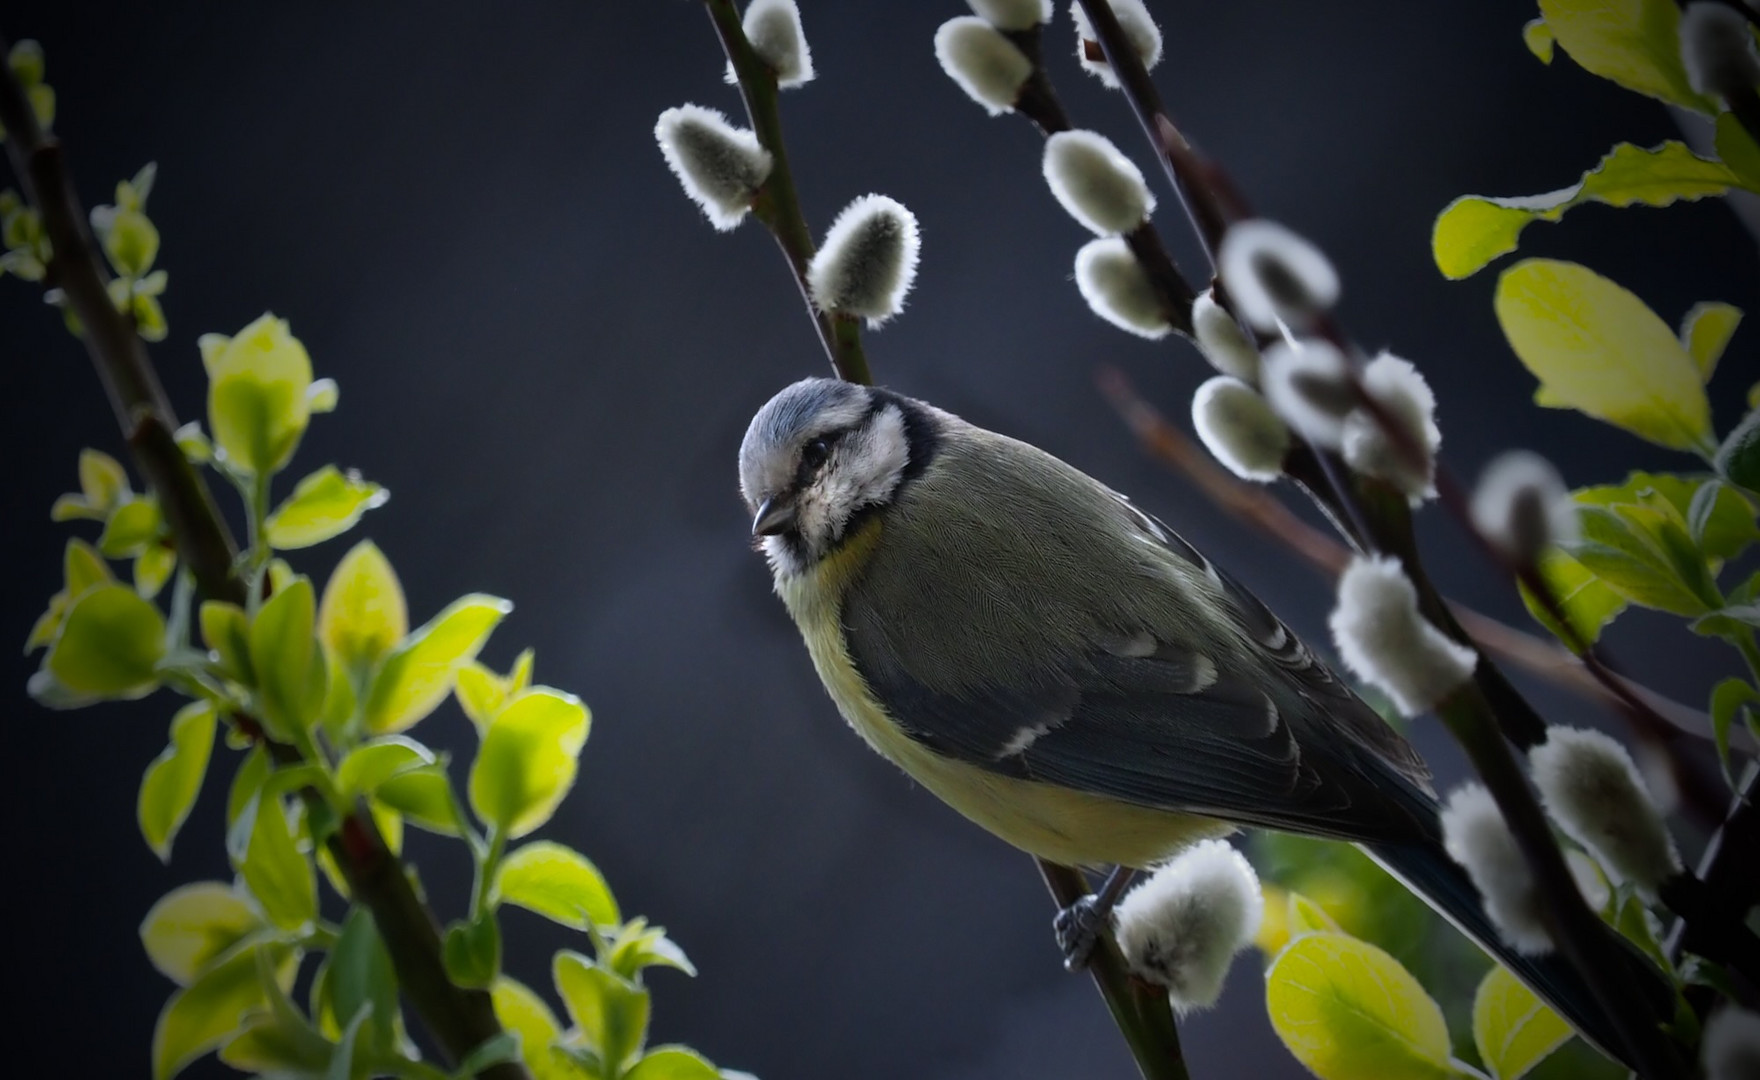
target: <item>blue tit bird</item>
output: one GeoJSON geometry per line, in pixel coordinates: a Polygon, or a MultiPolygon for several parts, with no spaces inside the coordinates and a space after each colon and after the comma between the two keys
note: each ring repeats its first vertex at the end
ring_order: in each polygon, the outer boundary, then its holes
{"type": "Polygon", "coordinates": [[[1236,579],[1120,494],[1047,453],[886,389],[808,378],[781,391],[755,414],[739,451],[741,488],[781,598],[802,633],[817,672],[845,720],[869,745],[963,815],[1019,849],[1066,866],[1147,868],[1200,840],[1251,825],[1357,843],[1604,1048],[1622,1045],[1577,972],[1555,956],[1522,956],[1499,936],[1467,875],[1444,851],[1438,805],[1422,758],[1236,579]]]}

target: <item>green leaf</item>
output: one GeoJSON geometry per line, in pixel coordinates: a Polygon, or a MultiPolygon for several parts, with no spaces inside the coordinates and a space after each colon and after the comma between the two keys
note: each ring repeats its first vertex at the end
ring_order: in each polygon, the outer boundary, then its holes
{"type": "Polygon", "coordinates": [[[393,777],[436,761],[435,755],[423,744],[403,736],[387,736],[363,744],[349,753],[337,768],[337,785],[346,797],[371,794],[393,777]]]}
{"type": "Polygon", "coordinates": [[[618,907],[606,882],[594,864],[584,856],[561,844],[549,841],[538,841],[523,846],[508,854],[498,867],[493,892],[502,901],[520,906],[567,926],[584,929],[589,926],[610,927],[621,922],[618,907]]]}
{"type": "Polygon", "coordinates": [[[158,542],[145,548],[135,559],[133,566],[133,576],[136,592],[144,599],[151,599],[159,593],[175,569],[177,561],[177,555],[174,549],[158,542]]]}
{"type": "Polygon", "coordinates": [[[1717,104],[1693,90],[1681,61],[1679,30],[1680,12],[1672,0],[1540,0],[1540,10],[1560,46],[1583,68],[1631,90],[1710,115],[1717,113],[1717,104]]]}
{"type": "Polygon", "coordinates": [[[95,231],[99,233],[105,253],[116,273],[125,278],[142,276],[149,271],[156,258],[160,244],[160,233],[147,216],[138,210],[109,206],[97,206],[90,212],[95,231]]]}
{"type": "Polygon", "coordinates": [[[462,1058],[456,1070],[456,1074],[463,1077],[476,1076],[493,1066],[508,1062],[516,1062],[520,1060],[521,1043],[518,1035],[504,1030],[486,1039],[462,1058]]]}
{"type": "Polygon", "coordinates": [[[152,966],[181,986],[189,985],[240,942],[263,927],[263,922],[256,910],[229,885],[218,881],[199,881],[173,889],[152,906],[138,930],[152,966]]]}
{"type": "Polygon", "coordinates": [[[451,836],[461,835],[461,824],[458,820],[447,777],[442,762],[401,773],[382,782],[374,793],[378,801],[404,815],[411,823],[433,832],[451,836]]]}
{"type": "Polygon", "coordinates": [[[537,688],[504,706],[485,732],[470,773],[468,790],[472,807],[480,819],[504,830],[512,838],[523,836],[548,820],[575,780],[578,757],[588,733],[589,713],[576,697],[559,691],[537,688]]]}
{"type": "Polygon", "coordinates": [[[304,548],[332,538],[351,528],[367,510],[383,505],[390,495],[380,486],[365,481],[353,470],[345,474],[332,465],[327,465],[300,480],[290,497],[272,512],[266,522],[266,536],[271,546],[278,549],[304,548]]]}
{"type": "Polygon", "coordinates": [[[452,689],[454,674],[460,664],[475,657],[496,625],[512,608],[507,601],[481,594],[470,594],[453,603],[432,620],[412,633],[387,655],[375,678],[365,704],[365,728],[375,735],[405,730],[432,712],[452,689]]]}
{"type": "Polygon", "coordinates": [[[1290,937],[1316,932],[1343,932],[1337,922],[1312,900],[1298,893],[1290,892],[1288,898],[1288,912],[1286,923],[1290,937]]]}
{"type": "Polygon", "coordinates": [[[286,322],[266,313],[231,338],[208,334],[198,341],[210,379],[209,424],[215,441],[235,468],[258,476],[274,472],[287,463],[310,420],[307,392],[312,381],[311,361],[302,344],[291,335],[286,322]]]}
{"type": "Polygon", "coordinates": [[[254,683],[255,679],[250,657],[250,629],[248,615],[242,607],[227,602],[210,600],[202,603],[199,609],[198,620],[204,644],[217,655],[220,667],[227,677],[247,685],[254,683]]]}
{"type": "Polygon", "coordinates": [[[1601,631],[1628,606],[1626,599],[1599,579],[1594,573],[1564,552],[1554,549],[1542,553],[1538,567],[1539,575],[1549,586],[1571,628],[1568,632],[1553,618],[1525,585],[1520,586],[1521,596],[1531,615],[1568,646],[1575,647],[1578,641],[1592,646],[1599,638],[1601,631]]]}
{"type": "Polygon", "coordinates": [[[1654,961],[1664,972],[1672,972],[1673,968],[1664,955],[1658,936],[1659,925],[1641,897],[1628,885],[1621,885],[1615,905],[1614,927],[1624,936],[1654,961]]]}
{"type": "Polygon", "coordinates": [[[1725,302],[1706,301],[1694,304],[1683,319],[1679,335],[1682,343],[1698,367],[1703,381],[1709,382],[1722,355],[1743,317],[1741,309],[1725,302]]]}
{"type": "Polygon", "coordinates": [[[360,1061],[360,1032],[370,1019],[372,1010],[369,1004],[353,1014],[342,1034],[332,1055],[324,1080],[365,1080],[364,1062],[360,1061]]]}
{"type": "Polygon", "coordinates": [[[1733,790],[1735,786],[1735,775],[1731,764],[1730,732],[1737,715],[1745,708],[1752,716],[1760,706],[1760,692],[1742,678],[1730,677],[1719,682],[1713,689],[1710,704],[1710,714],[1716,747],[1726,780],[1733,790]]]}
{"type": "Polygon", "coordinates": [[[307,395],[310,411],[314,414],[328,413],[334,411],[339,401],[339,386],[333,378],[322,378],[314,381],[308,389],[307,395]]]}
{"type": "Polygon", "coordinates": [[[1740,179],[1743,186],[1751,190],[1760,190],[1760,149],[1734,112],[1724,112],[1717,117],[1715,125],[1714,146],[1717,155],[1740,179]]]}
{"type": "Polygon", "coordinates": [[[321,713],[327,687],[328,669],[314,634],[316,603],[310,579],[301,576],[274,594],[259,610],[249,626],[250,663],[257,677],[257,699],[266,725],[284,738],[311,725],[321,713]]]}
{"type": "Polygon", "coordinates": [[[271,950],[272,967],[291,970],[289,950],[282,946],[266,945],[240,949],[215,965],[192,984],[172,994],[160,1014],[154,1032],[152,1056],[154,1080],[165,1080],[242,1029],[247,1014],[267,1008],[255,954],[258,947],[271,950]]]}
{"type": "Polygon", "coordinates": [[[455,921],[446,928],[443,943],[443,959],[447,975],[460,987],[485,988],[491,985],[500,971],[501,957],[501,935],[493,911],[485,909],[474,919],[455,921]]]}
{"type": "MultiPolygon", "coordinates": [[[[1703,615],[1718,605],[1699,594],[1694,581],[1684,578],[1670,550],[1665,550],[1667,522],[1637,506],[1624,506],[1611,509],[1585,506],[1579,514],[1583,537],[1571,546],[1569,553],[1598,578],[1630,602],[1685,616],[1703,615]]],[[[1682,534],[1678,541],[1690,548],[1690,539],[1682,534]]],[[[1705,568],[1701,558],[1699,568],[1702,574],[1705,568]]]]}
{"type": "Polygon", "coordinates": [[[319,635],[331,651],[350,670],[368,670],[408,633],[407,607],[399,580],[383,553],[371,541],[361,541],[346,553],[327,582],[319,612],[319,635]]]}
{"type": "Polygon", "coordinates": [[[137,802],[137,819],[145,840],[162,862],[168,862],[175,836],[186,819],[204,779],[216,732],[217,718],[213,705],[205,701],[194,701],[181,708],[171,721],[169,744],[147,768],[140,787],[137,802]]]}
{"type": "Polygon", "coordinates": [[[496,978],[490,989],[491,1000],[497,1018],[506,1030],[518,1034],[521,1041],[521,1056],[535,1080],[567,1080],[568,1074],[556,1061],[550,1050],[551,1043],[559,1036],[561,1029],[555,1015],[541,997],[528,987],[510,977],[503,975],[496,978]]]}
{"type": "Polygon", "coordinates": [[[557,953],[553,963],[553,974],[557,988],[574,1023],[614,1075],[642,1046],[646,1038],[650,1007],[649,993],[646,989],[594,964],[579,953],[565,950],[557,953]]]}
{"type": "Polygon", "coordinates": [[[100,698],[137,698],[153,691],[159,683],[155,667],[164,654],[165,621],[159,610],[126,585],[108,584],[88,589],[74,601],[44,661],[44,668],[62,685],[77,694],[100,698]]]}
{"type": "Polygon", "coordinates": [[[1530,258],[1513,265],[1500,276],[1495,299],[1496,314],[1516,354],[1542,384],[1535,400],[1546,407],[1572,407],[1664,446],[1677,449],[1707,449],[1712,441],[1710,410],[1697,365],[1669,329],[1643,302],[1619,285],[1577,264],[1530,258]]]}
{"type": "Polygon", "coordinates": [[[1659,497],[1688,525],[1693,541],[1708,558],[1721,561],[1733,559],[1760,537],[1754,508],[1728,487],[1715,479],[1688,478],[1671,474],[1634,471],[1620,484],[1585,487],[1573,493],[1575,500],[1584,505],[1609,507],[1653,505],[1659,497]]]}
{"type": "Polygon", "coordinates": [[[102,554],[111,558],[120,558],[133,556],[158,538],[162,522],[157,505],[151,498],[132,498],[117,505],[110,513],[98,545],[102,554]]]}
{"type": "Polygon", "coordinates": [[[1504,967],[1494,964],[1479,985],[1474,998],[1472,1015],[1474,1039],[1482,1060],[1497,1080],[1517,1080],[1571,1037],[1573,1030],[1504,967]]]}
{"type": "Polygon", "coordinates": [[[332,1059],[332,1046],[306,1018],[290,1008],[274,1008],[269,1012],[251,1013],[242,1029],[221,1047],[218,1055],[221,1061],[236,1070],[265,1077],[289,1078],[323,1076],[332,1059]]]}
{"type": "Polygon", "coordinates": [[[378,1052],[390,1051],[396,1041],[398,1006],[398,987],[390,956],[368,911],[357,904],[351,909],[330,957],[328,988],[336,1015],[354,1017],[365,1004],[371,1007],[370,1018],[366,1025],[369,1047],[378,1052]]]}
{"type": "Polygon", "coordinates": [[[624,1076],[624,1080],[720,1080],[720,1073],[706,1059],[687,1047],[670,1045],[656,1048],[641,1057],[624,1076]]]}
{"type": "Polygon", "coordinates": [[[1524,44],[1534,56],[1544,64],[1551,65],[1556,40],[1544,18],[1534,18],[1524,25],[1522,33],[1524,44]]]}
{"type": "Polygon", "coordinates": [[[237,825],[247,812],[255,813],[254,801],[259,794],[271,770],[271,765],[261,744],[252,746],[235,773],[228,795],[227,821],[229,853],[236,858],[242,858],[249,839],[249,822],[241,832],[237,825]]]}
{"type": "Polygon", "coordinates": [[[619,976],[640,983],[640,974],[646,967],[657,966],[671,967],[693,977],[697,974],[695,967],[680,947],[667,936],[663,927],[649,927],[645,919],[638,917],[622,928],[618,934],[606,965],[619,976]]]}
{"type": "Polygon", "coordinates": [[[180,426],[174,433],[174,440],[191,464],[202,465],[209,463],[213,456],[213,447],[203,430],[200,422],[192,420],[180,426]]]}
{"type": "Polygon", "coordinates": [[[1519,197],[1462,196],[1441,211],[1433,227],[1432,254],[1442,274],[1452,279],[1463,279],[1518,246],[1518,235],[1533,221],[1557,222],[1571,208],[1593,201],[1621,208],[1639,204],[1662,208],[1680,199],[1692,200],[1725,194],[1730,187],[1740,185],[1740,179],[1722,162],[1694,154],[1683,142],[1669,141],[1649,150],[1629,143],[1618,144],[1573,186],[1539,195],[1519,197]]]}
{"type": "Polygon", "coordinates": [[[237,867],[245,883],[273,923],[285,929],[298,930],[310,923],[317,915],[316,880],[311,861],[301,852],[280,796],[259,789],[239,818],[241,824],[249,819],[250,829],[245,852],[237,867]]]}
{"type": "Polygon", "coordinates": [[[1719,474],[1729,481],[1753,492],[1760,493],[1760,408],[1749,412],[1717,451],[1714,463],[1719,474]]]}
{"type": "Polygon", "coordinates": [[[493,716],[505,703],[509,695],[507,682],[474,659],[463,664],[457,670],[454,691],[461,708],[476,727],[479,734],[486,728],[493,716]]]}
{"type": "Polygon", "coordinates": [[[120,463],[104,452],[88,448],[81,451],[78,461],[78,473],[81,491],[87,507],[101,517],[107,515],[118,502],[130,496],[131,492],[126,473],[120,463]]]}
{"type": "Polygon", "coordinates": [[[1452,1077],[1449,1037],[1440,1008],[1397,961],[1375,946],[1338,933],[1312,933],[1293,939],[1273,962],[1267,973],[1267,1007],[1275,1030],[1295,1057],[1322,1080],[1354,1080],[1370,1076],[1383,1080],[1414,1080],[1452,1077]]]}

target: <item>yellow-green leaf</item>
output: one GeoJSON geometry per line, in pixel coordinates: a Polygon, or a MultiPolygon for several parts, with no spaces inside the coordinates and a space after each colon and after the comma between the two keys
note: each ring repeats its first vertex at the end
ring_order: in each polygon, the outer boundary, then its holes
{"type": "Polygon", "coordinates": [[[365,728],[372,734],[394,733],[408,728],[432,712],[452,689],[454,674],[460,664],[475,657],[496,625],[512,608],[506,600],[473,593],[455,602],[430,621],[415,631],[386,656],[375,677],[365,705],[365,728]]]}
{"type": "Polygon", "coordinates": [[[642,1056],[624,1075],[625,1080],[720,1080],[722,1074],[702,1056],[685,1046],[658,1047],[642,1056]]]}
{"type": "Polygon", "coordinates": [[[88,590],[73,603],[44,662],[45,669],[63,686],[77,694],[100,698],[136,698],[151,692],[158,684],[155,667],[164,652],[165,621],[159,610],[126,585],[106,584],[88,590]]]}
{"type": "Polygon", "coordinates": [[[362,480],[353,470],[345,474],[332,465],[327,465],[300,480],[291,496],[271,513],[266,523],[266,535],[271,546],[281,550],[307,547],[329,539],[351,528],[366,511],[382,505],[389,496],[379,485],[362,480]]]}
{"type": "Polygon", "coordinates": [[[1742,184],[1750,190],[1760,190],[1760,149],[1734,112],[1724,112],[1717,117],[1714,136],[1714,147],[1718,156],[1741,180],[1742,184]]]}
{"type": "Polygon", "coordinates": [[[151,963],[163,974],[183,987],[192,983],[217,959],[264,925],[258,913],[227,884],[215,881],[201,881],[177,887],[153,905],[138,930],[151,963]]]}
{"type": "Polygon", "coordinates": [[[95,586],[113,583],[114,579],[107,564],[95,548],[83,540],[70,539],[64,553],[64,588],[69,598],[76,598],[95,586]]]}
{"type": "Polygon", "coordinates": [[[116,459],[101,451],[88,448],[81,451],[78,461],[78,473],[82,494],[88,507],[101,516],[107,514],[118,501],[131,493],[126,473],[116,459]]]}
{"type": "Polygon", "coordinates": [[[1560,607],[1571,629],[1568,633],[1525,585],[1519,586],[1522,598],[1532,616],[1568,646],[1576,647],[1578,643],[1592,645],[1597,642],[1604,627],[1626,608],[1626,600],[1575,559],[1561,551],[1553,549],[1542,553],[1537,570],[1560,607]]]}
{"type": "Polygon", "coordinates": [[[584,929],[589,925],[609,927],[621,922],[617,904],[604,878],[594,864],[584,856],[560,843],[537,841],[516,849],[503,860],[498,869],[494,885],[495,893],[501,901],[521,906],[567,926],[584,929]]]}
{"type": "Polygon", "coordinates": [[[1296,937],[1308,933],[1323,932],[1342,933],[1340,926],[1320,905],[1300,893],[1291,892],[1288,897],[1287,925],[1289,936],[1296,937]]]}
{"type": "Polygon", "coordinates": [[[228,677],[247,685],[255,681],[250,659],[249,619],[243,607],[223,601],[204,601],[199,608],[198,619],[203,641],[217,656],[221,667],[228,677]]]}
{"type": "Polygon", "coordinates": [[[214,742],[217,718],[213,705],[205,701],[194,701],[181,708],[171,721],[169,744],[148,767],[143,778],[137,801],[137,820],[148,845],[162,861],[169,862],[173,841],[200,790],[214,742]]]}
{"type": "Polygon", "coordinates": [[[588,734],[589,716],[585,706],[574,696],[550,689],[533,689],[503,707],[485,732],[469,777],[469,798],[478,818],[499,827],[516,839],[547,821],[574,782],[579,755],[588,734]]]}
{"type": "Polygon", "coordinates": [[[1565,1042],[1573,1033],[1571,1028],[1504,967],[1494,964],[1477,989],[1473,1005],[1473,1034],[1481,1059],[1497,1080],[1517,1080],[1565,1042]]]}
{"type": "Polygon", "coordinates": [[[1689,310],[1683,320],[1680,332],[1681,342],[1698,367],[1702,381],[1709,382],[1720,358],[1744,316],[1742,310],[1728,303],[1707,301],[1696,304],[1689,310]]]}
{"type": "Polygon", "coordinates": [[[1693,90],[1681,60],[1679,30],[1680,12],[1673,0],[1539,0],[1540,11],[1561,47],[1583,68],[1631,90],[1710,115],[1718,111],[1716,104],[1693,90]]]}
{"type": "Polygon", "coordinates": [[[133,566],[133,576],[136,592],[145,599],[152,599],[160,592],[176,567],[177,555],[174,549],[161,543],[155,543],[146,547],[136,556],[133,566]]]}
{"type": "Polygon", "coordinates": [[[1534,18],[1524,25],[1522,35],[1524,44],[1534,56],[1544,64],[1550,65],[1554,55],[1555,37],[1543,18],[1534,18]]]}
{"type": "Polygon", "coordinates": [[[1382,949],[1342,934],[1320,932],[1297,937],[1277,956],[1267,973],[1267,1007],[1274,1028],[1296,1059],[1323,1080],[1427,1080],[1451,1077],[1449,1037],[1441,1010],[1409,973],[1382,949]]]}
{"type": "Polygon", "coordinates": [[[259,790],[245,813],[253,814],[247,848],[237,867],[246,885],[272,921],[283,929],[298,930],[310,923],[317,913],[315,873],[310,859],[301,851],[280,796],[259,790]]]}
{"type": "Polygon", "coordinates": [[[131,498],[120,503],[111,511],[99,541],[99,549],[106,557],[121,558],[134,555],[158,538],[161,522],[157,504],[151,498],[131,498]]]}
{"type": "Polygon", "coordinates": [[[285,734],[304,729],[317,719],[323,707],[329,673],[314,633],[316,601],[310,579],[301,576],[275,594],[259,609],[249,628],[250,660],[257,679],[257,699],[270,730],[285,734]]]}
{"type": "Polygon", "coordinates": [[[1444,275],[1454,280],[1470,275],[1500,255],[1515,250],[1520,232],[1532,221],[1557,222],[1570,208],[1592,201],[1622,208],[1636,204],[1661,207],[1682,199],[1692,200],[1721,194],[1742,182],[1722,161],[1700,157],[1679,141],[1669,141],[1649,150],[1627,143],[1619,144],[1573,186],[1540,195],[1521,197],[1464,196],[1455,200],[1437,217],[1432,235],[1433,256],[1444,275]]]}
{"type": "Polygon", "coordinates": [[[546,1002],[533,990],[508,976],[503,975],[496,978],[490,989],[491,1000],[497,1018],[504,1028],[519,1035],[521,1042],[521,1056],[536,1080],[568,1080],[570,1073],[560,1065],[550,1050],[551,1043],[560,1035],[560,1024],[546,1002]]]}
{"type": "Polygon", "coordinates": [[[571,1017],[590,1045],[613,1070],[619,1070],[645,1041],[650,1009],[649,995],[646,989],[596,965],[579,953],[566,950],[557,953],[553,962],[553,975],[558,990],[571,1017]]]}
{"type": "Polygon", "coordinates": [[[214,440],[237,469],[260,475],[274,472],[286,464],[310,420],[307,392],[313,379],[310,358],[302,344],[292,336],[285,321],[266,313],[230,338],[206,334],[199,342],[210,379],[209,424],[214,440]]]}
{"type": "MultiPolygon", "coordinates": [[[[241,949],[215,966],[188,987],[173,994],[159,1016],[154,1035],[152,1056],[154,1080],[166,1080],[243,1028],[247,1014],[267,1008],[267,996],[258,972],[257,947],[241,949]]],[[[265,945],[271,952],[273,964],[285,977],[291,973],[290,951],[282,945],[265,945]]]]}
{"type": "Polygon", "coordinates": [[[336,777],[338,786],[347,797],[371,794],[389,779],[416,768],[434,763],[434,754],[420,743],[402,736],[388,736],[367,742],[349,752],[338,767],[336,777]]]}
{"type": "Polygon", "coordinates": [[[401,585],[387,558],[371,541],[362,541],[351,548],[338,564],[327,583],[319,613],[319,635],[345,667],[364,670],[371,667],[408,632],[407,608],[401,585]]]}
{"type": "Polygon", "coordinates": [[[440,762],[433,765],[415,768],[398,774],[380,783],[375,793],[376,799],[405,817],[409,822],[427,830],[451,836],[460,835],[461,830],[450,790],[450,784],[440,762]]]}
{"type": "Polygon", "coordinates": [[[472,660],[461,665],[457,671],[454,691],[461,708],[476,727],[480,734],[509,696],[508,683],[479,662],[472,660]]]}
{"type": "Polygon", "coordinates": [[[1676,449],[1709,449],[1713,444],[1709,405],[1697,365],[1665,323],[1630,291],[1578,264],[1530,258],[1513,265],[1500,276],[1495,297],[1496,314],[1515,353],[1542,384],[1535,400],[1545,406],[1574,408],[1664,446],[1676,449]]]}

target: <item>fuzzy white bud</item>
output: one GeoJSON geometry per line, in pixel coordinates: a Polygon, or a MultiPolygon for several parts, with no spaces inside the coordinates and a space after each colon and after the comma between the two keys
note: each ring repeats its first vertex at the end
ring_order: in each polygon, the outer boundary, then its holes
{"type": "Polygon", "coordinates": [[[934,42],[936,56],[944,72],[993,116],[1012,112],[1022,88],[1032,74],[1034,64],[1019,48],[988,22],[976,16],[962,16],[947,21],[937,30],[934,42]]]}
{"type": "Polygon", "coordinates": [[[1024,31],[1049,21],[1053,14],[1053,0],[968,0],[969,5],[976,14],[998,29],[1006,31],[1024,31]]]}
{"type": "Polygon", "coordinates": [[[1111,237],[1091,241],[1078,251],[1075,264],[1075,280],[1081,295],[1095,313],[1119,328],[1149,339],[1158,339],[1170,332],[1171,327],[1144,270],[1123,239],[1111,237]]]}
{"type": "Polygon", "coordinates": [[[1660,883],[1682,870],[1681,860],[1660,813],[1646,789],[1631,757],[1617,741],[1598,731],[1556,726],[1549,728],[1546,742],[1529,752],[1531,775],[1548,813],[1565,833],[1589,850],[1616,879],[1632,883],[1644,896],[1653,897],[1660,883]]]}
{"type": "Polygon", "coordinates": [[[1536,955],[1552,951],[1552,942],[1542,913],[1543,901],[1522,851],[1490,792],[1477,782],[1461,785],[1450,794],[1441,815],[1446,851],[1465,869],[1481,895],[1487,914],[1509,944],[1523,954],[1536,955]]]}
{"type": "Polygon", "coordinates": [[[885,196],[871,194],[854,200],[837,216],[806,273],[814,302],[823,312],[864,317],[869,327],[874,329],[902,310],[904,297],[913,284],[919,258],[920,244],[917,220],[901,203],[885,196]]]}
{"type": "MultiPolygon", "coordinates": [[[[1162,34],[1141,0],[1096,0],[1108,3],[1127,39],[1141,59],[1146,70],[1153,69],[1162,57],[1162,34]]],[[[1072,0],[1070,9],[1077,36],[1077,57],[1083,68],[1095,75],[1109,88],[1118,89],[1120,82],[1110,63],[1106,61],[1091,23],[1079,0],[1072,0]]]]}
{"type": "Polygon", "coordinates": [[[1245,322],[1264,333],[1278,330],[1280,321],[1298,329],[1306,325],[1312,316],[1329,309],[1337,300],[1341,287],[1337,273],[1325,255],[1309,241],[1280,224],[1260,219],[1236,222],[1225,233],[1217,257],[1219,273],[1245,322]]]}
{"type": "Polygon", "coordinates": [[[1263,915],[1263,899],[1257,876],[1245,858],[1226,841],[1207,840],[1194,845],[1161,867],[1124,897],[1116,909],[1116,939],[1128,966],[1140,977],[1168,988],[1170,999],[1178,1012],[1213,1006],[1219,995],[1232,957],[1252,941],[1263,915]]]}
{"type": "MultiPolygon", "coordinates": [[[[800,13],[794,0],[751,0],[743,18],[743,32],[754,51],[776,75],[778,88],[791,89],[811,81],[815,76],[810,49],[802,29],[800,13]]],[[[725,70],[725,80],[730,86],[738,83],[737,75],[730,60],[725,70]]]]}
{"type": "Polygon", "coordinates": [[[1214,300],[1214,290],[1207,289],[1194,300],[1191,317],[1196,344],[1207,360],[1219,371],[1256,386],[1260,378],[1260,356],[1257,348],[1230,312],[1214,300]]]}
{"type": "Polygon", "coordinates": [[[1706,1021],[1701,1042],[1701,1059],[1704,1066],[1706,1080],[1753,1080],[1760,1075],[1760,1014],[1732,1005],[1726,1005],[1706,1021]]]}
{"type": "Polygon", "coordinates": [[[1139,169],[1105,137],[1093,131],[1073,130],[1053,134],[1046,140],[1041,169],[1056,199],[1073,218],[1097,235],[1105,236],[1131,232],[1145,221],[1156,204],[1139,169]]]}
{"type": "Polygon", "coordinates": [[[1756,54],[1748,18],[1732,6],[1707,0],[1697,0],[1685,7],[1679,26],[1681,57],[1689,82],[1697,93],[1721,98],[1742,88],[1753,88],[1760,80],[1760,58],[1756,54]]]}
{"type": "Polygon", "coordinates": [[[721,112],[691,104],[665,110],[656,123],[655,134],[664,158],[689,197],[699,205],[716,229],[726,231],[738,225],[750,209],[755,195],[770,174],[773,159],[750,130],[733,127],[721,112]]]}
{"type": "Polygon", "coordinates": [[[1419,612],[1416,590],[1396,558],[1357,556],[1338,581],[1338,602],[1329,621],[1342,659],[1360,678],[1385,692],[1406,717],[1427,711],[1470,679],[1478,658],[1474,650],[1447,637],[1419,612]]]}
{"type": "Polygon", "coordinates": [[[1574,541],[1578,534],[1576,506],[1556,469],[1543,456],[1519,450],[1505,452],[1485,466],[1471,500],[1471,517],[1478,531],[1503,555],[1519,565],[1531,565],[1549,545],[1574,541]]]}
{"type": "Polygon", "coordinates": [[[1347,416],[1342,435],[1342,452],[1348,465],[1361,474],[1383,480],[1405,493],[1414,506],[1437,493],[1434,484],[1434,461],[1442,436],[1434,420],[1435,398],[1427,382],[1410,362],[1383,351],[1363,369],[1361,378],[1365,393],[1379,404],[1389,421],[1404,430],[1407,442],[1416,455],[1400,444],[1369,411],[1359,406],[1347,416]]]}
{"type": "Polygon", "coordinates": [[[1261,367],[1261,383],[1264,394],[1276,412],[1297,431],[1320,447],[1338,449],[1343,442],[1345,422],[1357,400],[1349,368],[1342,354],[1330,344],[1317,338],[1293,343],[1278,341],[1265,350],[1261,367]]]}
{"type": "Polygon", "coordinates": [[[1192,409],[1194,425],[1200,437],[1213,456],[1237,476],[1254,482],[1272,482],[1282,475],[1284,459],[1292,443],[1289,429],[1260,394],[1247,384],[1230,376],[1216,376],[1203,383],[1194,396],[1192,409]]]}

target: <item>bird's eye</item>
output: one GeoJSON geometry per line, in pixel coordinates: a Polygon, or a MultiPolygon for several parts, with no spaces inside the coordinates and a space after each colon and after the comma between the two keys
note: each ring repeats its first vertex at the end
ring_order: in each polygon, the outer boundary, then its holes
{"type": "Polygon", "coordinates": [[[829,442],[825,439],[821,438],[812,440],[803,446],[801,453],[801,458],[804,465],[812,469],[816,469],[822,466],[829,457],[830,447],[829,442]]]}

